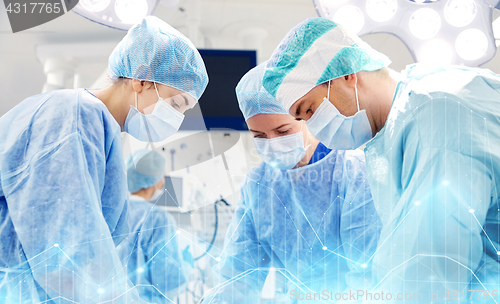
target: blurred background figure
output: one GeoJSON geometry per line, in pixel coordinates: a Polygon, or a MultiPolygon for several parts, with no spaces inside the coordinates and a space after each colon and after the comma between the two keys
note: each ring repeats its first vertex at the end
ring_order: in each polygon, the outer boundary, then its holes
{"type": "Polygon", "coordinates": [[[182,292],[188,280],[193,262],[187,246],[181,254],[178,243],[178,231],[175,219],[170,213],[161,207],[155,206],[155,201],[164,193],[164,180],[163,173],[165,166],[165,159],[155,151],[145,150],[136,150],[126,159],[128,189],[131,192],[128,221],[131,231],[127,238],[117,247],[120,258],[127,269],[130,280],[136,285],[141,298],[152,303],[167,303],[182,292]]]}

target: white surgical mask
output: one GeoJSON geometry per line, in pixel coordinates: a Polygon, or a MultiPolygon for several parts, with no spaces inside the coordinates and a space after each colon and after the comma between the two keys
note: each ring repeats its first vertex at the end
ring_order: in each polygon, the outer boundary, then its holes
{"type": "Polygon", "coordinates": [[[141,141],[148,142],[161,142],[177,132],[181,125],[184,118],[183,114],[176,110],[169,104],[160,97],[155,83],[155,89],[158,96],[158,100],[152,113],[146,115],[139,112],[137,108],[138,104],[137,98],[137,91],[135,94],[135,107],[131,106],[125,122],[124,131],[141,141]]]}
{"type": "Polygon", "coordinates": [[[305,122],[310,131],[316,138],[330,149],[341,150],[345,150],[356,149],[368,141],[372,138],[372,129],[365,110],[360,110],[357,89],[355,84],[355,92],[358,111],[355,115],[348,117],[341,114],[329,100],[330,86],[329,81],[328,91],[328,95],[317,109],[310,119],[305,122]]]}
{"type": "Polygon", "coordinates": [[[149,201],[154,203],[163,195],[164,191],[163,187],[162,189],[155,189],[155,191],[149,200],[149,201]]]}
{"type": "Polygon", "coordinates": [[[253,138],[254,145],[257,151],[263,158],[264,162],[265,162],[273,167],[283,170],[293,169],[305,155],[309,146],[304,146],[302,127],[300,131],[293,134],[270,139],[262,138],[253,138]]]}

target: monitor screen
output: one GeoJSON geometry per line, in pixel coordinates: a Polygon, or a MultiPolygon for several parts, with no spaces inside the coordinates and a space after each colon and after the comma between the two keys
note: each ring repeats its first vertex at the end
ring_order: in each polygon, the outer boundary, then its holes
{"type": "Polygon", "coordinates": [[[186,117],[180,129],[183,130],[196,130],[205,129],[199,118],[194,116],[201,110],[203,116],[203,120],[207,129],[220,128],[228,128],[238,130],[248,130],[243,116],[239,108],[235,92],[235,87],[242,77],[251,69],[256,66],[256,51],[222,50],[199,50],[205,64],[209,78],[209,83],[205,91],[195,109],[186,111],[186,117]]]}

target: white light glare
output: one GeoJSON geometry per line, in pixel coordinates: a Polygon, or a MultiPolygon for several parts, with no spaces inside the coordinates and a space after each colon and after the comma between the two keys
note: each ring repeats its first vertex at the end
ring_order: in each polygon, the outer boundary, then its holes
{"type": "Polygon", "coordinates": [[[366,8],[368,16],[375,21],[380,22],[384,22],[390,20],[395,15],[397,8],[397,0],[368,0],[366,4],[366,8]]]}
{"type": "Polygon", "coordinates": [[[416,38],[424,40],[431,38],[437,34],[441,26],[441,19],[439,15],[435,10],[428,8],[422,8],[414,12],[410,18],[409,23],[409,27],[410,31],[416,38]]]}
{"type": "Polygon", "coordinates": [[[481,31],[477,29],[467,29],[458,35],[455,45],[458,55],[465,60],[476,60],[482,57],[486,53],[488,46],[488,40],[486,35],[481,31]]]}
{"type": "Polygon", "coordinates": [[[108,7],[109,5],[111,0],[80,0],[79,3],[83,8],[91,12],[98,12],[102,11],[108,7]]]}
{"type": "Polygon", "coordinates": [[[116,14],[123,23],[128,24],[134,24],[139,22],[147,15],[148,9],[148,4],[146,0],[116,0],[115,5],[115,10],[116,14]]]}
{"type": "Polygon", "coordinates": [[[432,40],[425,44],[419,51],[417,55],[418,62],[432,64],[447,65],[451,63],[453,54],[450,46],[447,42],[440,40],[432,40]]]}
{"type": "Polygon", "coordinates": [[[445,18],[452,26],[459,27],[467,26],[469,24],[473,21],[475,17],[477,12],[477,8],[475,2],[472,0],[449,0],[446,4],[444,8],[444,14],[445,18]]]}
{"type": "Polygon", "coordinates": [[[333,21],[345,27],[351,31],[356,34],[360,32],[364,25],[364,16],[362,12],[358,7],[351,5],[347,5],[342,7],[337,10],[333,17],[333,21]]]}

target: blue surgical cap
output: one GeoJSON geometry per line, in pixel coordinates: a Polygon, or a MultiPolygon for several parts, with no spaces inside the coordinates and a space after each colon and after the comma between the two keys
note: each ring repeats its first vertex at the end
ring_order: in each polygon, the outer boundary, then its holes
{"type": "Polygon", "coordinates": [[[288,114],[284,107],[272,96],[266,91],[262,85],[262,80],[265,70],[265,62],[252,69],[243,76],[236,88],[236,93],[240,109],[244,116],[245,120],[247,120],[253,116],[259,114],[288,114]]]}
{"type": "Polygon", "coordinates": [[[115,79],[121,77],[160,83],[192,95],[198,101],[208,84],[208,76],[201,56],[191,41],[175,29],[155,16],[147,16],[138,24],[132,27],[110,55],[108,65],[108,72],[111,78],[115,79]]]}
{"type": "Polygon", "coordinates": [[[127,176],[128,188],[131,193],[135,193],[143,189],[145,189],[155,185],[163,178],[163,174],[165,167],[165,159],[158,153],[154,151],[143,149],[145,150],[137,150],[131,153],[126,160],[127,176]]]}
{"type": "Polygon", "coordinates": [[[309,18],[293,28],[281,42],[266,65],[266,70],[263,80],[263,85],[267,91],[279,101],[284,107],[288,111],[295,102],[305,95],[316,86],[333,79],[363,71],[373,71],[388,66],[391,62],[388,57],[375,50],[353,33],[330,20],[323,18],[309,18]]]}

